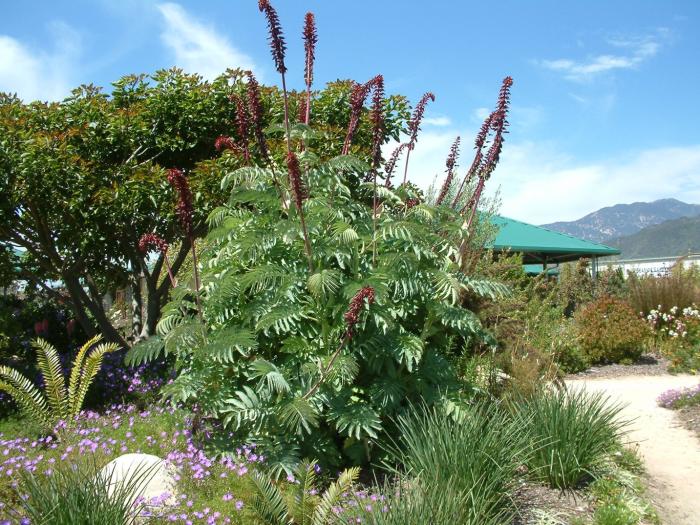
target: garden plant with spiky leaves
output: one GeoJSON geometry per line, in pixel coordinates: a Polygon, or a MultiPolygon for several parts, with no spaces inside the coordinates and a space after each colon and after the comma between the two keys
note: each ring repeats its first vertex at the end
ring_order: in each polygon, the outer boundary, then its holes
{"type": "Polygon", "coordinates": [[[95,337],[86,342],[76,354],[67,385],[62,370],[58,353],[54,347],[43,339],[36,339],[33,344],[37,352],[37,367],[42,374],[44,385],[44,393],[22,374],[14,369],[6,366],[0,366],[0,391],[5,391],[12,397],[26,415],[37,422],[48,431],[53,430],[60,421],[69,427],[81,409],[91,383],[99,371],[105,354],[118,350],[118,346],[113,343],[105,343],[97,345],[101,337],[95,337]]]}
{"type": "Polygon", "coordinates": [[[319,494],[317,476],[317,463],[313,461],[302,461],[292,472],[296,484],[287,485],[286,490],[271,482],[269,477],[260,472],[253,473],[252,480],[254,494],[251,506],[256,520],[267,525],[330,525],[338,522],[338,517],[334,511],[345,499],[359,476],[359,469],[356,467],[345,470],[339,476],[324,492],[319,494]]]}
{"type": "MultiPolygon", "coordinates": [[[[303,136],[314,131],[304,124],[289,126],[289,151],[284,159],[268,157],[261,162],[222,173],[222,191],[229,191],[229,202],[210,213],[210,232],[200,255],[202,274],[201,309],[194,304],[186,287],[176,288],[159,324],[158,335],[131,348],[126,360],[133,364],[173,355],[179,376],[162,392],[175,402],[196,403],[203,413],[236,432],[235,441],[260,444],[270,465],[289,471],[304,457],[317,457],[326,465],[366,462],[372,458],[378,441],[392,431],[394,418],[416,403],[459,405],[464,391],[448,357],[478,342],[493,343],[474,313],[464,306],[464,295],[499,297],[508,292],[505,286],[461,272],[458,249],[467,238],[463,215],[452,207],[430,205],[409,183],[394,190],[376,182],[382,163],[376,143],[369,163],[348,154],[356,130],[367,120],[376,142],[383,140],[383,114],[380,94],[374,97],[371,112],[363,106],[370,89],[382,93],[383,81],[380,75],[363,85],[356,84],[350,99],[348,131],[336,157],[322,159],[303,136]],[[204,320],[204,331],[196,318],[198,310],[204,320]],[[288,172],[285,184],[278,174],[288,172]]],[[[255,139],[264,144],[277,130],[257,130],[255,139]]],[[[279,46],[272,37],[273,57],[279,46]]],[[[261,2],[269,14],[269,2],[261,2]]]]}

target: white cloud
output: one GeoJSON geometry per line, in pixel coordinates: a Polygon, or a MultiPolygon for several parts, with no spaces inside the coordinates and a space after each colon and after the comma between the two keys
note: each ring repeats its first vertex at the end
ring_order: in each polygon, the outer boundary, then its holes
{"type": "Polygon", "coordinates": [[[479,107],[474,110],[472,114],[472,119],[480,124],[488,117],[491,112],[490,108],[484,107],[479,107]]]}
{"type": "Polygon", "coordinates": [[[49,33],[53,38],[53,49],[49,50],[32,49],[18,40],[6,35],[0,35],[0,91],[15,93],[25,101],[42,100],[58,100],[68,95],[75,82],[76,62],[81,50],[80,36],[69,26],[61,22],[53,22],[48,27],[49,33]]]}
{"type": "Polygon", "coordinates": [[[162,42],[173,53],[176,65],[191,73],[195,72],[207,79],[212,79],[225,72],[227,68],[255,69],[254,63],[251,58],[232,46],[228,39],[216,31],[213,27],[198,21],[180,5],[175,3],[163,3],[156,6],[163,17],[165,24],[161,37],[162,42]]]}
{"type": "Polygon", "coordinates": [[[437,116],[429,117],[429,116],[422,119],[422,124],[426,126],[443,127],[448,126],[452,123],[450,118],[446,116],[437,116]]]}
{"type": "Polygon", "coordinates": [[[610,53],[592,56],[582,60],[576,60],[569,58],[563,58],[551,60],[537,60],[537,64],[546,69],[563,73],[566,79],[574,81],[588,81],[603,73],[621,69],[633,69],[657,54],[661,47],[660,37],[666,37],[668,31],[662,27],[656,34],[639,38],[615,38],[606,40],[609,45],[625,52],[616,54],[610,53]]]}
{"type": "MultiPolygon", "coordinates": [[[[674,197],[687,202],[700,203],[700,144],[687,146],[650,149],[619,157],[613,157],[596,162],[583,162],[547,143],[506,141],[501,160],[487,186],[487,195],[493,195],[499,190],[503,214],[523,221],[539,224],[562,220],[575,220],[604,206],[637,201],[651,201],[661,198],[674,197]]],[[[473,158],[472,141],[477,129],[462,129],[426,130],[420,134],[415,150],[410,154],[409,179],[424,189],[428,188],[437,175],[439,183],[444,175],[444,163],[456,135],[462,136],[462,143],[459,173],[463,174],[473,158]]],[[[404,163],[399,161],[394,176],[396,180],[403,177],[404,163]]],[[[390,144],[383,153],[388,156],[396,145],[390,144]]]]}

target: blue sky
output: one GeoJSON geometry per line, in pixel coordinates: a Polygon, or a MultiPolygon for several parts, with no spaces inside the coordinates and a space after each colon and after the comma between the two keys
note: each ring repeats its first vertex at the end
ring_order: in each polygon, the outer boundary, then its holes
{"type": "MultiPolygon", "coordinates": [[[[280,14],[289,45],[287,62],[292,87],[302,85],[303,61],[300,34],[304,12],[314,11],[319,28],[316,76],[317,85],[339,78],[367,79],[382,72],[389,92],[406,94],[413,102],[427,89],[436,94],[411,161],[411,178],[425,187],[444,169],[444,158],[456,134],[469,146],[484,114],[493,106],[502,77],[508,74],[514,77],[510,131],[501,162],[490,183],[490,192],[498,191],[504,214],[535,223],[574,219],[605,205],[667,197],[700,203],[700,108],[697,97],[700,74],[700,1],[545,1],[457,2],[453,0],[407,1],[272,0],[280,14]]],[[[158,2],[130,0],[77,0],[69,2],[12,2],[5,6],[0,21],[0,90],[17,92],[25,99],[60,99],[74,86],[90,82],[104,86],[123,75],[177,65],[211,78],[228,66],[252,67],[266,83],[278,82],[266,43],[266,25],[255,0],[158,2]]],[[[472,152],[464,150],[461,165],[469,165],[472,152]]]]}

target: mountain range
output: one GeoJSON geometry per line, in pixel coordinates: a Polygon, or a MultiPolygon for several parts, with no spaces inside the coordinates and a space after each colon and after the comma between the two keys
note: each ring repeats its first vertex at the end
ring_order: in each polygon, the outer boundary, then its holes
{"type": "Polygon", "coordinates": [[[671,198],[647,202],[637,202],[629,204],[618,204],[595,211],[575,221],[550,223],[542,226],[546,228],[619,248],[622,252],[622,258],[629,258],[677,256],[693,252],[700,252],[700,205],[687,203],[671,198]]]}

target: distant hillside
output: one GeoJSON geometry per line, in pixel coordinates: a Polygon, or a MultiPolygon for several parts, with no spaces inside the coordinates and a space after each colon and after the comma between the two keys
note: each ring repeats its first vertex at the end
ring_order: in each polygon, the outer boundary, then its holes
{"type": "Polygon", "coordinates": [[[638,202],[630,204],[620,204],[603,208],[575,221],[550,223],[543,226],[553,230],[569,234],[584,239],[606,243],[612,239],[629,236],[651,226],[682,217],[695,217],[700,215],[700,205],[694,204],[688,204],[675,199],[663,199],[650,202],[638,202]]]}
{"type": "Polygon", "coordinates": [[[700,253],[700,217],[683,217],[645,228],[635,234],[608,241],[609,245],[619,248],[622,252],[621,257],[626,259],[633,258],[677,256],[693,253],[700,253]]]}

